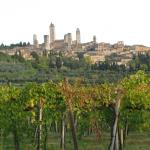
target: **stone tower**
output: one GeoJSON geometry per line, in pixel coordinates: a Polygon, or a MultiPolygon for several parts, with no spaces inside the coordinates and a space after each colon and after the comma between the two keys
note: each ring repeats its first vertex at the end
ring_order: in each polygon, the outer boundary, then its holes
{"type": "Polygon", "coordinates": [[[94,34],[93,38],[93,42],[96,43],[96,36],[94,34]]]}
{"type": "Polygon", "coordinates": [[[51,23],[49,28],[50,30],[50,44],[52,44],[55,40],[55,28],[54,24],[51,23]]]}
{"type": "Polygon", "coordinates": [[[38,40],[37,39],[37,35],[35,33],[33,36],[33,47],[35,48],[39,48],[38,40]]]}
{"type": "Polygon", "coordinates": [[[68,33],[67,37],[68,35],[68,48],[71,48],[72,42],[72,34],[70,33],[68,33]]]}
{"type": "Polygon", "coordinates": [[[49,50],[50,48],[49,39],[49,35],[44,35],[44,48],[45,50],[49,50]]]}
{"type": "Polygon", "coordinates": [[[81,43],[80,31],[79,28],[77,28],[76,33],[76,39],[77,45],[81,43]]]}
{"type": "Polygon", "coordinates": [[[66,33],[64,36],[64,43],[68,43],[68,35],[66,33]]]}

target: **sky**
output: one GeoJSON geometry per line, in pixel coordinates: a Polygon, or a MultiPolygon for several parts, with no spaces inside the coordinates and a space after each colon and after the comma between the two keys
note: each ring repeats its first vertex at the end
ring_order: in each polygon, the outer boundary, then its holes
{"type": "Polygon", "coordinates": [[[75,41],[75,36],[76,28],[80,28],[81,36],[81,42],[91,41],[94,34],[97,38],[97,42],[104,42],[115,43],[118,41],[124,41],[124,43],[128,45],[139,44],[150,46],[150,0],[0,0],[0,43],[8,44],[20,42],[20,41],[32,43],[33,39],[33,34],[37,34],[39,43],[44,43],[43,35],[49,34],[49,26],[52,21],[55,25],[56,31],[56,39],[62,39],[66,33],[71,32],[75,41]]]}

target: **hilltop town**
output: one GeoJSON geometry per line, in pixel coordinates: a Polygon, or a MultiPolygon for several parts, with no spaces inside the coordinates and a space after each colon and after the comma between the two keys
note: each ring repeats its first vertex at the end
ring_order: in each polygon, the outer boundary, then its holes
{"type": "Polygon", "coordinates": [[[102,42],[97,42],[95,34],[93,37],[91,41],[84,43],[81,42],[81,35],[80,30],[78,27],[76,30],[76,40],[72,39],[72,33],[67,33],[65,34],[63,39],[57,39],[55,26],[52,22],[49,27],[49,33],[48,35],[44,35],[44,42],[40,44],[38,40],[38,37],[35,33],[33,36],[33,43],[32,45],[28,44],[26,46],[22,47],[17,46],[11,49],[1,49],[1,52],[5,53],[9,55],[13,55],[17,54],[22,56],[24,59],[29,60],[33,59],[32,55],[30,53],[35,52],[40,56],[44,55],[42,54],[47,54],[47,55],[52,52],[59,53],[61,52],[64,56],[69,57],[76,59],[78,59],[77,54],[82,53],[85,58],[87,58],[86,57],[90,59],[92,64],[94,64],[100,62],[104,62],[106,59],[106,57],[112,56],[111,61],[119,65],[127,65],[130,60],[131,62],[133,55],[149,53],[150,51],[150,47],[147,47],[143,45],[133,45],[131,46],[125,45],[123,41],[117,41],[119,42],[113,44],[102,42]]]}

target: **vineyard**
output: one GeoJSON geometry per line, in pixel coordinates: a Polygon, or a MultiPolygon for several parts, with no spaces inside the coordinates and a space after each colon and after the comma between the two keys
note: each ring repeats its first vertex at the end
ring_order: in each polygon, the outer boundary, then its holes
{"type": "MultiPolygon", "coordinates": [[[[0,85],[0,149],[13,150],[59,150],[100,150],[133,150],[128,148],[128,144],[134,144],[133,138],[141,142],[138,138],[139,132],[147,141],[150,140],[148,133],[150,129],[150,76],[142,71],[138,71],[136,74],[126,77],[117,83],[112,83],[96,84],[91,85],[83,84],[82,80],[78,79],[75,83],[70,83],[67,78],[57,84],[51,81],[44,83],[30,83],[20,86],[11,85],[11,83],[0,85]]],[[[148,150],[145,144],[145,148],[139,147],[140,150],[148,150]]]]}

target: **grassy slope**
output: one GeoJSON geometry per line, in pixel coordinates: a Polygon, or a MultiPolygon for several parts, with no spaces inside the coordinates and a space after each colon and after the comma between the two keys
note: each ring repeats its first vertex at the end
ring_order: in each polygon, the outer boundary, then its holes
{"type": "MultiPolygon", "coordinates": [[[[146,133],[142,134],[133,133],[128,136],[124,150],[149,150],[150,148],[149,149],[150,138],[150,134],[146,133]]],[[[80,139],[79,144],[80,150],[106,150],[108,146],[109,142],[109,138],[108,135],[104,135],[100,141],[96,140],[95,137],[84,137],[81,141],[80,139]]],[[[49,149],[52,150],[59,150],[59,144],[60,140],[58,136],[50,136],[49,138],[48,145],[49,149]]],[[[13,143],[11,135],[10,137],[5,140],[5,142],[1,143],[3,142],[0,142],[0,150],[13,150],[13,143]]],[[[29,144],[22,144],[21,146],[21,150],[33,150],[36,148],[29,144]]],[[[68,138],[67,141],[67,150],[73,150],[73,144],[70,138],[68,138]]],[[[23,142],[26,143],[27,141],[23,142]]],[[[1,139],[0,140],[1,141],[1,139]]]]}

